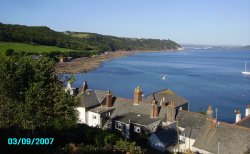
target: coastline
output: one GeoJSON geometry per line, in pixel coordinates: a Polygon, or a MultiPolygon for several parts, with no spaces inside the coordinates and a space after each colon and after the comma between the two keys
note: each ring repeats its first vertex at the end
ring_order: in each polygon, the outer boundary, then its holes
{"type": "Polygon", "coordinates": [[[56,72],[60,74],[66,73],[71,74],[82,73],[86,73],[95,69],[99,67],[102,63],[103,62],[108,61],[113,59],[127,56],[132,55],[139,52],[140,51],[118,51],[114,52],[107,52],[106,54],[96,55],[90,57],[86,57],[78,58],[72,60],[68,62],[60,62],[56,63],[55,68],[56,72]]]}
{"type": "MultiPolygon", "coordinates": [[[[122,51],[108,52],[104,54],[91,56],[92,57],[83,57],[74,59],[68,62],[60,62],[56,63],[55,69],[57,73],[62,74],[64,73],[69,74],[86,73],[95,69],[99,67],[102,63],[103,62],[108,61],[113,59],[127,56],[135,54],[141,52],[159,52],[159,50],[158,51],[146,50],[140,51],[132,50],[130,51],[122,51]]],[[[182,50],[161,49],[160,51],[175,52],[182,51],[182,50]]]]}

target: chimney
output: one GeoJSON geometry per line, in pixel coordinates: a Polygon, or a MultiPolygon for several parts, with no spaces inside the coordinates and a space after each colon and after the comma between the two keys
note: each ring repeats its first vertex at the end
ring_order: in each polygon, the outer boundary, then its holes
{"type": "Polygon", "coordinates": [[[165,106],[165,102],[166,104],[165,99],[164,97],[163,97],[160,102],[160,106],[162,107],[165,106]]]}
{"type": "Polygon", "coordinates": [[[150,118],[157,118],[159,113],[158,110],[157,100],[156,102],[155,98],[151,103],[150,116],[150,118]]]}
{"type": "Polygon", "coordinates": [[[245,114],[246,117],[250,115],[250,105],[247,105],[246,111],[245,114]]]}
{"type": "Polygon", "coordinates": [[[169,102],[168,106],[167,107],[167,121],[174,122],[175,120],[176,111],[174,102],[169,102]]]}
{"type": "Polygon", "coordinates": [[[211,119],[213,116],[213,110],[211,105],[209,105],[207,110],[207,114],[211,119]]]}
{"type": "Polygon", "coordinates": [[[107,95],[106,96],[106,107],[112,107],[112,98],[111,91],[108,91],[107,95]]]}
{"type": "Polygon", "coordinates": [[[74,92],[72,88],[71,83],[69,80],[67,83],[67,88],[66,86],[65,92],[71,94],[69,95],[73,95],[73,91],[74,92]]]}
{"type": "Polygon", "coordinates": [[[140,87],[138,86],[139,87],[135,88],[134,93],[134,105],[139,105],[140,102],[142,102],[142,91],[140,87]]]}
{"type": "Polygon", "coordinates": [[[240,110],[235,110],[236,116],[236,118],[235,123],[236,123],[241,120],[241,115],[240,110]]]}
{"type": "Polygon", "coordinates": [[[87,81],[84,81],[83,84],[83,92],[85,92],[88,88],[88,86],[87,81]]]}
{"type": "Polygon", "coordinates": [[[70,81],[68,81],[67,84],[67,90],[71,90],[72,89],[70,81]]]}

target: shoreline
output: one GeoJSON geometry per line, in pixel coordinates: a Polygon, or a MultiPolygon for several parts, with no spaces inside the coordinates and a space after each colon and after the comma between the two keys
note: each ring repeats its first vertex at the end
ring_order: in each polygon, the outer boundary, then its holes
{"type": "MultiPolygon", "coordinates": [[[[132,50],[134,51],[123,51],[107,52],[106,54],[96,55],[89,57],[83,57],[74,59],[68,62],[60,62],[56,63],[55,68],[56,72],[60,74],[69,74],[86,73],[90,71],[92,71],[99,67],[103,62],[108,61],[113,59],[118,58],[124,57],[136,54],[136,53],[145,52],[161,52],[159,51],[146,50],[140,51],[136,51],[132,50]]],[[[161,50],[161,51],[172,52],[177,52],[182,50],[163,50],[165,49],[161,50]]]]}
{"type": "Polygon", "coordinates": [[[74,59],[68,62],[60,62],[56,63],[55,67],[55,71],[60,74],[66,73],[67,74],[68,74],[86,73],[93,70],[99,67],[103,62],[111,60],[117,58],[119,58],[127,56],[132,55],[139,52],[140,51],[117,51],[115,52],[109,52],[105,54],[90,56],[92,57],[83,57],[74,59]]]}

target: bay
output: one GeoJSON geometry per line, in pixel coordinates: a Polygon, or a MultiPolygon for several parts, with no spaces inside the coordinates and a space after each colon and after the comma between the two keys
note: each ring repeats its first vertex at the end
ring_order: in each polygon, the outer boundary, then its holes
{"type": "Polygon", "coordinates": [[[146,52],[138,53],[134,55],[105,62],[98,68],[94,71],[75,75],[77,80],[72,86],[81,88],[83,81],[87,81],[90,89],[111,90],[114,95],[126,98],[132,98],[134,88],[140,86],[143,91],[144,97],[151,93],[165,89],[171,89],[176,93],[189,101],[189,110],[195,112],[207,110],[208,105],[212,105],[213,109],[217,108],[218,112],[218,120],[225,121],[231,123],[235,122],[235,109],[240,109],[243,118],[245,114],[245,109],[248,104],[250,104],[250,76],[244,76],[240,73],[244,70],[244,63],[248,61],[248,71],[250,71],[250,51],[242,50],[208,49],[210,50],[186,50],[179,52],[146,52]],[[165,75],[167,75],[165,80],[161,78],[165,75]]]}

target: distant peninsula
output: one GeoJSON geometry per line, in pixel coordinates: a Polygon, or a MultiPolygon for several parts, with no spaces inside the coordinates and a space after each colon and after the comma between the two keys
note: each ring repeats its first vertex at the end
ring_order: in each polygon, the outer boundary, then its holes
{"type": "Polygon", "coordinates": [[[171,40],[149,39],[139,38],[130,38],[118,37],[93,33],[64,31],[66,32],[57,32],[45,26],[36,26],[14,25],[0,23],[0,54],[11,55],[17,55],[21,56],[28,55],[42,55],[50,57],[57,62],[55,68],[58,73],[74,73],[87,72],[96,68],[104,61],[124,56],[130,55],[139,51],[157,51],[178,50],[182,49],[182,46],[171,40]]]}
{"type": "Polygon", "coordinates": [[[7,42],[16,42],[35,45],[43,45],[69,49],[79,52],[80,56],[82,55],[81,52],[93,52],[96,54],[101,52],[110,51],[128,51],[149,50],[153,51],[162,50],[175,50],[181,47],[181,46],[172,40],[148,39],[127,38],[111,36],[98,34],[94,33],[78,32],[72,32],[68,31],[64,32],[58,32],[51,29],[45,26],[34,26],[16,25],[6,24],[0,23],[0,41],[7,42]]]}

